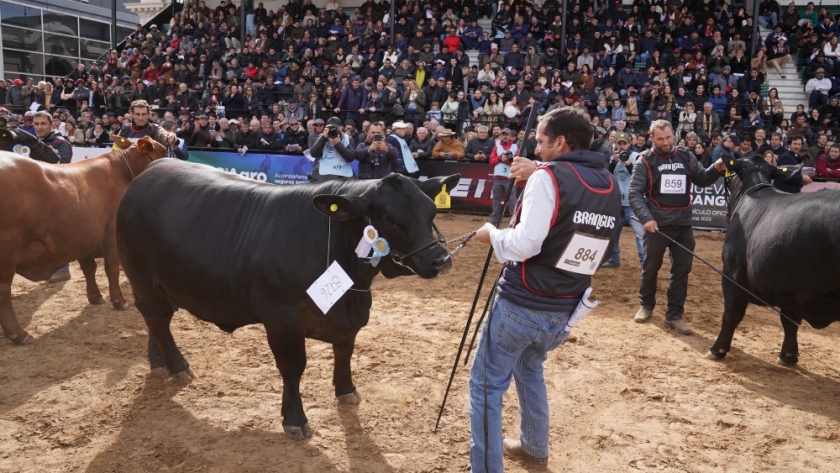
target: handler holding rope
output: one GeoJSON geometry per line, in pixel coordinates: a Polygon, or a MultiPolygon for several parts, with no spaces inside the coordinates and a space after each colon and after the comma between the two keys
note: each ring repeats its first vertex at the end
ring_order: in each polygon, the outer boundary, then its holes
{"type": "Polygon", "coordinates": [[[492,245],[499,260],[506,264],[496,288],[497,295],[489,317],[484,324],[471,370],[469,384],[471,431],[470,457],[473,473],[503,472],[503,451],[539,467],[548,465],[549,414],[543,367],[547,354],[565,341],[571,329],[569,323],[585,292],[590,288],[591,276],[612,253],[616,238],[614,230],[620,219],[621,199],[619,188],[604,166],[603,154],[587,151],[594,135],[589,118],[570,106],[547,113],[538,124],[536,154],[545,164],[534,169],[533,162],[516,157],[510,176],[519,180],[528,179],[512,228],[501,230],[488,223],[477,231],[475,239],[492,245]],[[519,440],[502,439],[502,399],[512,377],[516,380],[521,415],[519,440]]]}
{"type": "Polygon", "coordinates": [[[667,295],[668,303],[665,315],[664,327],[688,336],[694,332],[683,319],[684,307],[688,286],[688,277],[692,267],[692,254],[679,248],[678,243],[692,252],[695,247],[692,223],[691,194],[690,184],[704,187],[714,184],[725,169],[723,161],[719,159],[707,169],[703,168],[693,154],[674,145],[674,133],[671,123],[666,120],[655,120],[650,126],[653,148],[642,153],[638,164],[634,167],[629,190],[629,203],[646,230],[644,245],[645,258],[643,263],[639,294],[640,306],[633,320],[638,323],[644,323],[649,319],[656,304],[657,275],[663,261],[665,250],[670,248],[671,262],[671,274],[667,295]]]}

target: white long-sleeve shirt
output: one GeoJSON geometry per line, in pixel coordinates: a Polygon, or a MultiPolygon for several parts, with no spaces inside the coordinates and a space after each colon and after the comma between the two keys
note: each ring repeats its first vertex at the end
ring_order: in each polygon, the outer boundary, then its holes
{"type": "Polygon", "coordinates": [[[522,195],[520,223],[514,228],[491,230],[490,237],[498,261],[502,263],[509,261],[520,262],[539,254],[543,243],[549,232],[554,212],[556,198],[554,178],[550,169],[540,166],[528,180],[522,195]]]}
{"type": "Polygon", "coordinates": [[[805,92],[810,93],[815,90],[819,90],[821,93],[826,94],[831,90],[832,86],[830,79],[824,77],[823,79],[811,78],[813,79],[808,80],[805,86],[805,92]]]}

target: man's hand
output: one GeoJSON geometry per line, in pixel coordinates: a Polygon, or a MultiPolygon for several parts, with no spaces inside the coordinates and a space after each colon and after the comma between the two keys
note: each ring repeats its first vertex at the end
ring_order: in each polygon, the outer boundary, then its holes
{"type": "Polygon", "coordinates": [[[651,221],[646,222],[643,226],[646,231],[651,233],[655,233],[659,230],[657,224],[655,220],[651,220],[651,221]]]}
{"type": "Polygon", "coordinates": [[[488,222],[478,229],[474,237],[478,241],[487,244],[491,243],[490,235],[491,231],[496,228],[492,224],[488,222]]]}
{"type": "Polygon", "coordinates": [[[722,158],[719,158],[714,164],[714,168],[719,172],[724,172],[726,169],[725,163],[724,163],[722,158]]]}
{"type": "Polygon", "coordinates": [[[170,133],[166,140],[169,145],[170,146],[174,146],[177,142],[177,136],[174,134],[172,134],[170,133]]]}
{"type": "Polygon", "coordinates": [[[810,176],[810,175],[803,174],[802,179],[803,185],[807,185],[812,183],[813,182],[810,176]]]}
{"type": "Polygon", "coordinates": [[[518,156],[513,159],[510,172],[508,177],[514,178],[517,182],[520,181],[527,180],[537,168],[537,163],[521,156],[518,156]]]}

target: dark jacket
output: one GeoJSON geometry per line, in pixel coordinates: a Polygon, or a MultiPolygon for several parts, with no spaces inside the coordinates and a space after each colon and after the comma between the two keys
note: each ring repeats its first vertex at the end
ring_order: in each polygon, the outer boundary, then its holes
{"type": "Polygon", "coordinates": [[[361,179],[375,179],[382,178],[392,173],[394,163],[399,157],[399,151],[390,144],[386,142],[387,148],[387,152],[378,152],[370,153],[369,148],[372,142],[365,141],[359,144],[356,149],[356,158],[359,162],[358,169],[358,177],[361,179]]]}

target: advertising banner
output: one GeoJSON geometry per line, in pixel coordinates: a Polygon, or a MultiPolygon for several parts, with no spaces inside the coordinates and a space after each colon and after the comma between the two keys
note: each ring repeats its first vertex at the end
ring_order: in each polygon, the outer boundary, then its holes
{"type": "MultiPolygon", "coordinates": [[[[313,163],[303,156],[276,154],[247,153],[243,155],[233,152],[221,152],[197,150],[189,150],[189,161],[209,165],[227,172],[238,174],[258,181],[279,184],[298,184],[308,182],[307,174],[313,170],[313,163]]],[[[489,164],[448,161],[419,160],[420,179],[457,174],[461,175],[459,182],[453,189],[447,189],[453,199],[451,211],[489,215],[492,208],[491,192],[493,181],[492,168],[489,164]]],[[[714,185],[704,188],[692,186],[693,225],[697,228],[715,230],[725,229],[727,208],[725,196],[724,181],[721,177],[714,185]]],[[[357,173],[357,162],[353,161],[353,169],[357,173]]]]}
{"type": "Polygon", "coordinates": [[[75,162],[100,156],[111,151],[111,147],[105,148],[95,148],[73,147],[73,153],[72,157],[71,162],[75,162]]]}
{"type": "Polygon", "coordinates": [[[707,187],[699,187],[692,184],[692,225],[697,229],[719,230],[726,229],[727,225],[727,208],[725,182],[724,178],[722,177],[712,185],[707,187]]]}

